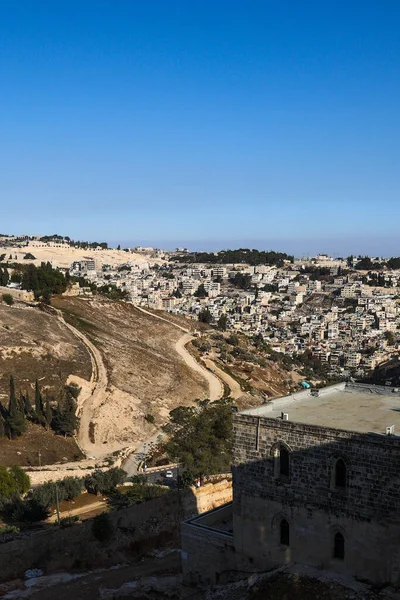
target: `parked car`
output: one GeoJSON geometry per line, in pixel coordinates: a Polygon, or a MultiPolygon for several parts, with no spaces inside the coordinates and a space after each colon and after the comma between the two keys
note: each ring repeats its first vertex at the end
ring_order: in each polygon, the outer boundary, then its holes
{"type": "Polygon", "coordinates": [[[165,477],[168,478],[173,478],[174,476],[172,471],[171,470],[167,470],[165,473],[165,477]]]}

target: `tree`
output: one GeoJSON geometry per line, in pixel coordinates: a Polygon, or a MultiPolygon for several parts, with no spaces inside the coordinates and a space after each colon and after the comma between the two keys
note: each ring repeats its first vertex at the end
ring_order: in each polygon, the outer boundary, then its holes
{"type": "Polygon", "coordinates": [[[8,469],[4,466],[0,465],[0,505],[4,505],[4,503],[18,493],[18,489],[17,484],[15,480],[8,469]]]}
{"type": "Polygon", "coordinates": [[[52,427],[55,429],[56,433],[72,437],[75,433],[79,425],[79,419],[76,415],[76,403],[73,392],[67,386],[63,403],[57,407],[56,413],[52,422],[52,427]]]}
{"type": "Polygon", "coordinates": [[[52,415],[52,411],[51,409],[49,397],[48,396],[46,397],[45,412],[46,428],[49,429],[50,429],[52,421],[53,416],[52,415]]]}
{"type": "Polygon", "coordinates": [[[208,294],[203,283],[201,283],[198,287],[198,288],[194,294],[194,296],[204,298],[204,297],[208,297],[208,294]]]}
{"type": "Polygon", "coordinates": [[[103,513],[96,515],[93,520],[92,527],[92,532],[94,537],[99,541],[103,543],[107,543],[113,537],[114,531],[114,527],[110,517],[108,513],[103,513]]]}
{"type": "Polygon", "coordinates": [[[26,422],[24,412],[20,409],[20,405],[16,397],[15,390],[14,380],[12,376],[10,376],[10,391],[8,411],[7,418],[7,424],[10,431],[12,437],[18,436],[26,431],[26,422]]]}
{"type": "Polygon", "coordinates": [[[394,345],[396,340],[394,334],[390,331],[388,330],[384,332],[384,336],[389,346],[393,346],[394,345]]]}
{"type": "Polygon", "coordinates": [[[35,385],[35,417],[38,423],[43,424],[45,424],[45,417],[44,406],[43,401],[38,382],[36,378],[35,385]]]}
{"type": "Polygon", "coordinates": [[[163,430],[170,436],[165,448],[170,458],[178,460],[186,469],[195,475],[201,477],[207,474],[226,472],[230,470],[232,458],[232,406],[229,400],[224,399],[215,402],[196,400],[196,407],[178,407],[170,412],[170,420],[163,430]]]}
{"type": "Polygon", "coordinates": [[[14,300],[11,294],[7,294],[7,293],[2,295],[3,302],[9,306],[11,306],[14,304],[14,300]]]}
{"type": "Polygon", "coordinates": [[[4,437],[6,433],[6,425],[5,421],[3,417],[0,412],[0,437],[4,437]]]}
{"type": "Polygon", "coordinates": [[[25,471],[20,467],[14,464],[9,470],[11,477],[14,479],[18,493],[22,495],[29,491],[31,486],[31,482],[29,477],[25,471]]]}
{"type": "Polygon", "coordinates": [[[199,321],[205,323],[209,324],[212,322],[213,318],[208,308],[203,308],[199,313],[198,317],[199,321]]]}
{"type": "Polygon", "coordinates": [[[3,286],[7,286],[7,285],[9,281],[9,274],[7,269],[5,266],[4,268],[0,267],[0,285],[3,286]]]}
{"type": "Polygon", "coordinates": [[[227,323],[228,319],[227,315],[224,313],[219,317],[217,325],[219,330],[224,331],[226,331],[227,327],[227,323]]]}
{"type": "Polygon", "coordinates": [[[126,473],[123,469],[117,468],[112,468],[107,471],[96,470],[89,476],[85,478],[84,484],[87,492],[96,495],[100,493],[105,494],[111,494],[116,488],[116,487],[124,482],[126,477],[126,473]]]}

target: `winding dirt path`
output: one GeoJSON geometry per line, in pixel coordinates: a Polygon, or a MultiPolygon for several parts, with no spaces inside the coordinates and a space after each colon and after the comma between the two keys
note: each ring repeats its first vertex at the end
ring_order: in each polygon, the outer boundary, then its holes
{"type": "Polygon", "coordinates": [[[224,391],[223,385],[218,377],[217,377],[211,372],[197,362],[195,358],[189,353],[185,346],[193,339],[193,336],[189,334],[185,334],[176,342],[175,349],[187,365],[191,369],[201,374],[207,381],[209,385],[209,398],[212,402],[223,397],[224,391]]]}
{"type": "Polygon", "coordinates": [[[204,361],[207,367],[214,369],[216,374],[222,381],[226,383],[230,390],[230,397],[236,399],[240,398],[246,394],[242,391],[239,383],[232,377],[221,369],[215,364],[213,360],[206,358],[204,361]]]}
{"type": "Polygon", "coordinates": [[[189,329],[183,327],[163,317],[154,314],[140,307],[135,306],[136,309],[154,318],[164,321],[173,326],[179,329],[185,333],[175,344],[175,349],[187,365],[188,367],[202,375],[207,381],[209,385],[209,398],[212,402],[223,397],[224,393],[224,386],[219,378],[196,361],[194,357],[189,353],[185,346],[194,338],[189,329]]]}
{"type": "Polygon", "coordinates": [[[89,429],[93,414],[95,408],[99,406],[105,398],[108,381],[107,372],[100,352],[96,347],[86,336],[73,326],[66,322],[61,311],[55,308],[58,319],[77,337],[83,342],[87,349],[91,358],[92,366],[92,374],[89,389],[83,389],[78,401],[78,412],[80,419],[80,424],[77,439],[78,444],[84,453],[88,455],[101,453],[104,454],[104,448],[97,447],[90,439],[90,434],[89,429]]]}
{"type": "MultiPolygon", "coordinates": [[[[97,457],[104,454],[104,445],[99,446],[91,441],[90,434],[90,425],[95,410],[105,400],[108,383],[107,372],[100,352],[92,342],[80,331],[65,320],[61,310],[54,309],[57,317],[72,333],[82,341],[89,353],[92,365],[92,374],[89,386],[82,385],[82,391],[78,401],[78,412],[80,419],[80,425],[77,437],[77,442],[84,453],[88,456],[97,457]]],[[[221,380],[197,362],[185,347],[194,338],[189,330],[167,319],[152,313],[140,307],[134,308],[158,320],[164,321],[182,331],[184,333],[175,344],[175,348],[188,367],[197,372],[209,383],[209,399],[213,401],[223,397],[224,389],[221,380]]],[[[77,381],[80,386],[81,381],[77,381]]]]}

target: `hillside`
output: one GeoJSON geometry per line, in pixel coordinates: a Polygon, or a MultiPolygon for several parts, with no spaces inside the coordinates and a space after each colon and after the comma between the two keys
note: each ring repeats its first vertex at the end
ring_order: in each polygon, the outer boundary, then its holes
{"type": "MultiPolygon", "coordinates": [[[[0,302],[0,400],[4,406],[8,406],[9,386],[9,377],[13,374],[17,392],[28,393],[33,401],[35,380],[38,379],[42,392],[57,400],[68,378],[71,374],[89,381],[92,370],[90,356],[84,344],[57,318],[38,309],[19,304],[9,307],[0,302]]],[[[74,440],[60,438],[44,431],[41,427],[30,425],[27,433],[18,440],[11,441],[4,439],[0,439],[0,464],[37,464],[37,453],[39,449],[42,453],[42,463],[51,462],[65,458],[71,460],[80,453],[74,440]]]]}
{"type": "MultiPolygon", "coordinates": [[[[74,261],[79,261],[87,259],[94,259],[100,268],[103,264],[118,265],[131,261],[142,263],[148,262],[149,258],[148,256],[136,253],[129,253],[112,249],[103,250],[83,249],[66,246],[62,247],[52,247],[48,246],[38,247],[33,245],[21,248],[11,247],[0,248],[0,254],[5,253],[6,255],[5,261],[11,256],[10,262],[27,263],[32,263],[38,266],[42,262],[49,262],[55,267],[69,268],[74,261]],[[35,257],[35,260],[24,259],[25,255],[29,253],[35,257]]],[[[152,259],[152,262],[161,262],[163,261],[152,259]]]]}
{"type": "Polygon", "coordinates": [[[55,307],[61,311],[67,321],[82,332],[93,346],[92,350],[98,367],[98,380],[95,392],[84,387],[80,401],[82,409],[80,443],[90,455],[99,456],[126,446],[132,446],[153,436],[166,421],[170,410],[179,405],[191,403],[195,398],[206,398],[209,394],[209,387],[204,375],[189,367],[178,353],[176,346],[184,333],[176,326],[140,311],[130,304],[119,302],[113,302],[98,298],[88,299],[57,297],[54,301],[55,307]]]}

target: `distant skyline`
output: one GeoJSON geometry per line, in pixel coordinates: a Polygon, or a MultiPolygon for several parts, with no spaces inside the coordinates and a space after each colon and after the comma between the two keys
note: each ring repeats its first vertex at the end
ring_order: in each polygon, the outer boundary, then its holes
{"type": "Polygon", "coordinates": [[[51,0],[5,0],[0,3],[0,29],[2,44],[0,55],[0,230],[6,233],[60,233],[78,239],[103,240],[113,243],[147,244],[167,248],[184,245],[194,249],[214,250],[238,246],[280,250],[299,255],[318,253],[399,256],[400,188],[400,35],[400,4],[392,0],[343,2],[255,0],[250,2],[169,1],[51,0]]]}

